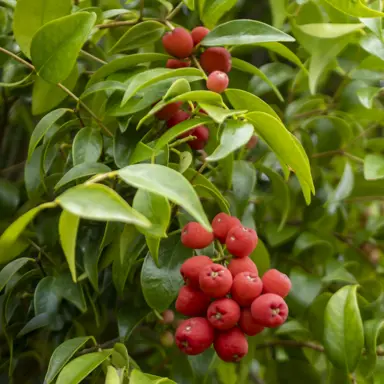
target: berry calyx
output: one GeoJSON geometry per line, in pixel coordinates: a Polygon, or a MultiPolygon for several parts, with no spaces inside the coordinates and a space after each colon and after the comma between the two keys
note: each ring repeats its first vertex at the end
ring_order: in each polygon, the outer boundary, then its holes
{"type": "Polygon", "coordinates": [[[219,298],[223,297],[228,294],[231,288],[233,280],[232,276],[228,269],[223,266],[219,264],[210,264],[203,268],[199,276],[199,282],[201,290],[211,297],[214,298],[219,298]]]}
{"type": "Polygon", "coordinates": [[[208,265],[214,263],[208,256],[198,255],[200,256],[195,256],[188,259],[183,263],[180,269],[180,272],[186,284],[199,290],[199,276],[202,269],[208,265]]]}
{"type": "Polygon", "coordinates": [[[201,26],[197,26],[199,27],[195,27],[191,32],[191,35],[193,40],[194,46],[195,46],[201,42],[204,38],[210,31],[208,28],[201,26]]]}
{"type": "Polygon", "coordinates": [[[173,69],[177,69],[181,68],[190,67],[191,63],[189,60],[185,61],[174,59],[168,59],[166,64],[166,68],[173,69]]]}
{"type": "Polygon", "coordinates": [[[167,120],[169,119],[179,111],[183,103],[181,102],[173,102],[175,103],[171,103],[163,107],[162,109],[155,113],[155,116],[160,120],[167,120]]]}
{"type": "Polygon", "coordinates": [[[267,293],[260,296],[254,300],[251,306],[251,310],[252,316],[256,322],[263,326],[272,328],[277,327],[284,323],[288,316],[288,307],[283,298],[275,294],[271,293],[267,293]]]}
{"type": "Polygon", "coordinates": [[[270,269],[264,274],[262,279],[263,285],[263,293],[273,293],[278,295],[284,298],[288,295],[292,285],[290,280],[288,276],[275,269],[270,269]]]}
{"type": "Polygon", "coordinates": [[[208,231],[200,224],[196,222],[191,222],[183,227],[181,234],[181,241],[183,245],[189,248],[196,249],[201,249],[206,247],[211,244],[214,239],[213,233],[208,231]]]}
{"type": "Polygon", "coordinates": [[[234,278],[231,290],[232,298],[241,306],[245,307],[250,306],[255,299],[260,296],[263,286],[261,279],[257,275],[250,272],[241,272],[234,278]]]}
{"type": "Polygon", "coordinates": [[[220,332],[217,336],[214,342],[214,347],[218,355],[223,361],[228,362],[237,362],[241,360],[248,352],[248,343],[244,334],[237,326],[227,331],[220,332]]]}
{"type": "Polygon", "coordinates": [[[240,226],[231,229],[228,233],[226,240],[226,245],[229,252],[233,255],[240,258],[248,256],[252,253],[256,246],[258,241],[257,233],[252,229],[240,226]]]}
{"type": "Polygon", "coordinates": [[[239,320],[240,316],[240,308],[238,304],[234,300],[227,298],[222,298],[211,303],[207,311],[207,316],[208,320],[214,328],[221,330],[227,330],[235,326],[239,320]]]}
{"type": "Polygon", "coordinates": [[[180,290],[176,302],[175,306],[177,311],[182,314],[186,316],[203,316],[205,315],[210,304],[210,298],[206,294],[199,290],[193,288],[189,286],[183,286],[180,290]]]}
{"type": "Polygon", "coordinates": [[[200,63],[202,67],[207,73],[211,73],[215,71],[220,71],[226,73],[230,72],[232,65],[231,56],[230,52],[226,49],[222,47],[211,47],[204,51],[200,57],[200,63]]]}
{"type": "Polygon", "coordinates": [[[176,344],[181,351],[189,355],[196,355],[201,353],[208,349],[213,342],[214,338],[214,330],[210,323],[204,318],[200,317],[196,317],[185,320],[181,323],[177,329],[175,334],[175,338],[176,344]]]}
{"type": "Polygon", "coordinates": [[[236,226],[240,226],[241,224],[240,220],[236,217],[230,216],[223,212],[221,212],[215,216],[212,222],[212,226],[214,235],[223,245],[225,243],[227,235],[230,229],[231,229],[236,226]]]}
{"type": "Polygon", "coordinates": [[[224,92],[227,88],[229,83],[229,79],[226,73],[219,71],[215,71],[210,74],[209,75],[206,83],[208,90],[218,93],[220,93],[224,92]]]}
{"type": "Polygon", "coordinates": [[[242,272],[250,272],[258,275],[258,270],[256,265],[249,257],[245,257],[243,258],[233,258],[230,262],[228,266],[228,268],[234,279],[237,274],[238,274],[242,272]]]}
{"type": "Polygon", "coordinates": [[[239,321],[239,325],[242,331],[247,335],[252,336],[256,335],[260,333],[264,330],[264,326],[261,325],[256,322],[252,316],[250,308],[243,308],[241,311],[240,319],[239,321]]]}
{"type": "Polygon", "coordinates": [[[180,110],[179,110],[169,119],[168,119],[166,123],[168,128],[170,128],[190,118],[190,114],[184,111],[180,110]]]}
{"type": "Polygon", "coordinates": [[[169,54],[178,58],[183,59],[191,55],[194,47],[192,37],[190,33],[184,28],[179,27],[165,34],[162,39],[163,44],[164,48],[169,54]]]}

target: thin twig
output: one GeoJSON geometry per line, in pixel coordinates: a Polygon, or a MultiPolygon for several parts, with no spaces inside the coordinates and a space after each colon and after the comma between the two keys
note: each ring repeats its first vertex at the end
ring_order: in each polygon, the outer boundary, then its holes
{"type": "Polygon", "coordinates": [[[182,1],[172,10],[174,11],[170,12],[166,19],[169,20],[170,20],[175,16],[176,16],[179,11],[180,11],[184,4],[182,1]]]}
{"type": "Polygon", "coordinates": [[[168,148],[172,148],[180,145],[187,142],[192,141],[197,139],[197,137],[192,135],[189,135],[189,136],[182,138],[178,140],[177,140],[168,146],[170,147],[168,148]]]}
{"type": "Polygon", "coordinates": [[[93,352],[98,351],[101,349],[105,349],[111,347],[115,344],[120,341],[120,338],[118,336],[117,338],[110,340],[102,344],[91,347],[83,350],[76,355],[78,356],[93,352]]]}
{"type": "Polygon", "coordinates": [[[107,62],[95,56],[84,50],[81,50],[80,53],[97,62],[103,64],[103,65],[108,64],[107,62]]]}
{"type": "Polygon", "coordinates": [[[9,56],[10,56],[16,60],[17,61],[23,64],[29,68],[33,71],[35,71],[35,67],[31,64],[18,56],[15,54],[5,49],[0,47],[0,52],[2,52],[9,56]]]}
{"type": "Polygon", "coordinates": [[[204,70],[203,69],[200,64],[196,57],[193,54],[191,57],[195,65],[202,73],[206,81],[207,77],[204,70]]]}
{"type": "Polygon", "coordinates": [[[103,24],[96,25],[96,28],[100,29],[104,29],[113,28],[124,26],[131,26],[136,24],[140,22],[139,18],[135,20],[119,21],[103,24]]]}
{"type": "Polygon", "coordinates": [[[310,342],[291,340],[275,340],[267,342],[258,345],[255,349],[261,349],[278,346],[290,347],[303,348],[307,348],[321,352],[324,352],[324,347],[318,344],[317,344],[310,342]]]}
{"type": "Polygon", "coordinates": [[[310,157],[315,158],[326,157],[334,155],[342,155],[343,153],[343,151],[341,150],[333,150],[329,151],[323,152],[312,154],[312,156],[310,157]]]}
{"type": "Polygon", "coordinates": [[[144,14],[145,3],[145,0],[140,0],[140,4],[139,17],[140,22],[143,18],[144,14]]]}
{"type": "Polygon", "coordinates": [[[293,119],[299,119],[309,117],[315,115],[322,115],[327,113],[328,111],[328,109],[315,109],[317,110],[313,110],[301,113],[293,116],[293,119]]]}

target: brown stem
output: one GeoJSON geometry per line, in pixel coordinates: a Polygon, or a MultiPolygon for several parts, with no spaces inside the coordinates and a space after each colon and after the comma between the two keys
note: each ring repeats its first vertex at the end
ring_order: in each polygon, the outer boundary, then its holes
{"type": "Polygon", "coordinates": [[[169,20],[171,20],[174,16],[178,15],[177,14],[181,9],[184,4],[182,1],[172,10],[174,11],[170,12],[166,19],[169,20]]]}
{"type": "Polygon", "coordinates": [[[114,28],[124,26],[129,26],[134,25],[140,22],[139,18],[135,20],[119,21],[118,21],[105,24],[100,24],[95,26],[99,29],[103,29],[114,28]]]}
{"type": "Polygon", "coordinates": [[[108,64],[107,62],[95,56],[84,50],[81,50],[80,53],[97,62],[103,64],[103,65],[108,64]]]}
{"type": "Polygon", "coordinates": [[[29,68],[33,71],[35,71],[35,67],[31,64],[18,56],[15,54],[5,49],[0,47],[0,52],[2,52],[9,56],[10,56],[16,60],[17,61],[21,63],[29,68]]]}

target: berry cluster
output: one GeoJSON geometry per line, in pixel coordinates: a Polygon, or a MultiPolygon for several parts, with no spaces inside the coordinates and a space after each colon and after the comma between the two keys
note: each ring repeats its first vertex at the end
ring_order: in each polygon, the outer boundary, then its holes
{"type": "MultiPolygon", "coordinates": [[[[199,44],[210,31],[204,27],[196,27],[190,32],[183,28],[178,27],[163,36],[162,42],[165,50],[178,59],[169,59],[166,64],[166,68],[175,69],[191,66],[191,62],[188,58],[199,51],[199,44]]],[[[206,85],[209,90],[220,93],[224,91],[228,86],[229,80],[227,74],[231,69],[231,54],[227,49],[220,47],[211,47],[202,52],[199,59],[201,67],[208,73],[206,85]]],[[[170,128],[190,118],[191,113],[182,109],[182,102],[175,102],[165,106],[154,115],[161,120],[165,120],[168,128],[170,128]]],[[[188,145],[193,149],[200,150],[204,148],[209,138],[209,131],[206,126],[201,125],[185,133],[179,137],[195,136],[194,140],[188,141],[188,145]]],[[[199,113],[205,114],[205,110],[199,109],[199,113]]]]}
{"type": "Polygon", "coordinates": [[[191,222],[182,229],[181,242],[187,247],[197,249],[205,248],[215,240],[225,245],[228,251],[233,257],[227,266],[215,263],[209,257],[202,255],[192,257],[184,262],[180,270],[186,285],[181,288],[176,303],[176,310],[182,314],[191,318],[182,322],[177,329],[175,337],[176,343],[180,350],[189,355],[196,355],[201,353],[213,344],[218,355],[223,361],[234,362],[241,360],[248,353],[248,343],[245,335],[253,336],[261,332],[265,327],[276,328],[286,321],[288,314],[288,308],[283,298],[288,295],[292,284],[287,276],[275,269],[268,270],[260,279],[257,267],[249,256],[256,247],[258,240],[257,233],[253,230],[242,226],[239,220],[224,213],[219,213],[212,222],[213,233],[206,231],[199,223],[191,222]]]}

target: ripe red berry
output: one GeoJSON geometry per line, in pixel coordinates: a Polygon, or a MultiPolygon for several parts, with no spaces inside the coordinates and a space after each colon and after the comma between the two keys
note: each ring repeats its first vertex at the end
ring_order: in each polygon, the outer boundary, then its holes
{"type": "Polygon", "coordinates": [[[245,257],[250,255],[256,247],[258,240],[256,232],[252,229],[240,226],[238,226],[231,229],[228,233],[226,240],[226,245],[229,252],[233,255],[240,258],[245,257]]]}
{"type": "Polygon", "coordinates": [[[191,55],[193,50],[193,42],[191,34],[184,28],[179,27],[165,34],[162,39],[163,44],[164,48],[169,54],[178,58],[183,59],[191,55]]]}
{"type": "Polygon", "coordinates": [[[237,326],[227,331],[220,332],[217,336],[214,342],[214,347],[218,355],[223,361],[228,362],[237,362],[241,360],[248,352],[248,343],[244,334],[237,326]]]}
{"type": "Polygon", "coordinates": [[[210,31],[209,29],[201,26],[195,28],[191,31],[191,35],[193,40],[194,46],[195,46],[201,42],[204,38],[210,31]]]}
{"type": "Polygon", "coordinates": [[[183,245],[189,248],[196,249],[201,249],[206,247],[211,244],[214,239],[213,233],[208,231],[200,224],[196,222],[191,222],[183,227],[181,234],[181,241],[183,245]]]}
{"type": "Polygon", "coordinates": [[[171,118],[175,113],[179,111],[181,106],[182,106],[182,102],[180,101],[181,102],[176,102],[168,104],[162,108],[162,109],[155,113],[155,116],[160,120],[167,120],[171,118]]]}
{"type": "Polygon", "coordinates": [[[251,312],[250,308],[243,308],[241,311],[240,319],[239,321],[239,325],[241,329],[246,335],[253,336],[257,334],[262,332],[264,329],[264,327],[256,322],[253,318],[251,312]]]}
{"type": "Polygon", "coordinates": [[[170,128],[190,118],[190,114],[184,111],[180,110],[179,110],[169,119],[168,119],[166,123],[168,128],[170,128]]]}
{"type": "Polygon", "coordinates": [[[163,324],[172,324],[175,318],[174,312],[172,310],[168,309],[162,313],[163,320],[159,321],[163,324]]]}
{"type": "Polygon", "coordinates": [[[254,135],[253,135],[246,145],[246,148],[249,149],[253,149],[257,144],[258,140],[258,136],[254,135]]]}
{"type": "Polygon", "coordinates": [[[263,287],[262,282],[258,275],[250,272],[242,272],[237,274],[233,281],[231,292],[232,298],[241,306],[245,307],[250,306],[255,299],[261,294],[263,287]]]}
{"type": "Polygon", "coordinates": [[[263,326],[272,328],[277,327],[284,323],[288,316],[288,307],[283,298],[275,294],[269,293],[262,295],[255,299],[251,306],[251,310],[252,316],[256,322],[263,326]]]}
{"type": "Polygon", "coordinates": [[[256,265],[249,257],[245,257],[243,258],[233,258],[230,262],[228,266],[228,268],[234,279],[237,274],[238,274],[242,272],[250,272],[258,275],[258,270],[256,265]]]}
{"type": "Polygon", "coordinates": [[[219,264],[210,264],[202,269],[199,276],[199,282],[201,290],[210,296],[214,298],[219,298],[223,297],[228,294],[231,288],[233,280],[232,276],[228,269],[223,266],[219,264]]]}
{"type": "Polygon", "coordinates": [[[229,83],[229,79],[226,73],[219,71],[214,71],[209,75],[206,83],[208,90],[219,93],[221,93],[227,89],[229,83]]]}
{"type": "Polygon", "coordinates": [[[188,142],[188,144],[191,148],[196,150],[200,150],[204,148],[209,138],[209,131],[207,127],[203,125],[200,125],[195,128],[188,133],[188,135],[191,135],[196,137],[196,139],[188,142]]]}
{"type": "Polygon", "coordinates": [[[207,318],[214,328],[221,330],[227,330],[235,326],[239,320],[240,316],[240,308],[238,304],[234,300],[227,298],[222,298],[211,303],[207,311],[207,318]]]}
{"type": "Polygon", "coordinates": [[[241,224],[240,220],[236,217],[230,216],[223,212],[221,212],[215,216],[212,222],[212,226],[214,235],[223,245],[225,243],[227,235],[230,229],[234,227],[235,226],[240,226],[241,224]]]}
{"type": "Polygon", "coordinates": [[[189,355],[196,355],[201,353],[210,347],[213,342],[214,338],[214,330],[210,323],[204,318],[200,317],[196,317],[185,320],[181,323],[177,329],[175,334],[176,344],[181,351],[189,355]]]}
{"type": "Polygon", "coordinates": [[[291,288],[291,282],[288,276],[275,269],[270,269],[264,274],[262,278],[263,286],[263,293],[273,293],[278,295],[284,298],[287,296],[291,288]]]}
{"type": "Polygon", "coordinates": [[[214,263],[208,256],[198,255],[200,256],[195,256],[188,259],[183,263],[180,269],[180,272],[186,284],[192,287],[199,289],[199,276],[202,269],[208,265],[214,263]]]}
{"type": "Polygon", "coordinates": [[[180,290],[176,302],[175,306],[177,311],[182,314],[186,316],[205,316],[208,308],[210,304],[210,298],[203,292],[189,286],[183,286],[180,290]]]}
{"type": "Polygon", "coordinates": [[[226,73],[228,73],[231,69],[232,64],[231,60],[231,56],[230,52],[226,49],[221,47],[211,47],[204,51],[200,58],[200,63],[202,67],[206,72],[210,73],[216,71],[220,71],[226,73]]]}
{"type": "Polygon", "coordinates": [[[177,69],[181,68],[190,67],[191,63],[189,60],[185,61],[183,61],[175,59],[168,59],[166,64],[166,68],[173,69],[177,69]]]}

